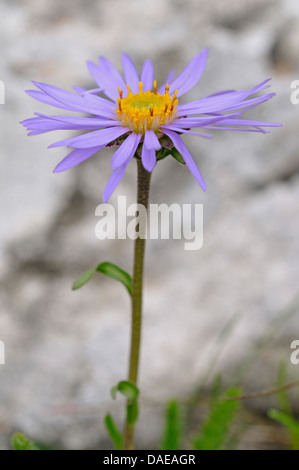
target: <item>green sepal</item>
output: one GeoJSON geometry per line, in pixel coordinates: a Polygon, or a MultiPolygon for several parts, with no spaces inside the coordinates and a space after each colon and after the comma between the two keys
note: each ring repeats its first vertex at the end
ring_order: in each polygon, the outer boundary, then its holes
{"type": "Polygon", "coordinates": [[[186,164],[182,156],[178,150],[174,147],[173,148],[169,150],[170,155],[179,163],[183,165],[187,165],[186,164]]]}
{"type": "Polygon", "coordinates": [[[156,152],[156,160],[159,161],[165,158],[170,154],[170,150],[168,148],[162,147],[161,149],[156,152]]]}
{"type": "Polygon", "coordinates": [[[183,165],[185,165],[185,162],[182,156],[175,147],[170,148],[162,147],[161,149],[156,152],[156,157],[157,161],[159,161],[165,158],[169,155],[170,155],[179,163],[183,165]]]}

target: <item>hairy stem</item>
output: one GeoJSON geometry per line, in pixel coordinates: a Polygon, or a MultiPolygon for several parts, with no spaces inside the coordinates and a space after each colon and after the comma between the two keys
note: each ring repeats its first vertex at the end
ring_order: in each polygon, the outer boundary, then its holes
{"type": "MultiPolygon", "coordinates": [[[[140,354],[141,331],[142,317],[142,303],[143,281],[144,254],[145,250],[145,239],[147,219],[147,213],[150,184],[150,178],[151,174],[145,170],[140,159],[137,159],[138,175],[137,204],[143,205],[146,211],[139,211],[139,223],[136,228],[138,234],[135,243],[133,279],[132,294],[132,313],[131,336],[131,343],[129,367],[129,376],[127,380],[137,386],[139,360],[140,354]]],[[[125,450],[132,449],[134,444],[134,432],[135,424],[129,424],[127,418],[125,426],[123,446],[125,450]]]]}

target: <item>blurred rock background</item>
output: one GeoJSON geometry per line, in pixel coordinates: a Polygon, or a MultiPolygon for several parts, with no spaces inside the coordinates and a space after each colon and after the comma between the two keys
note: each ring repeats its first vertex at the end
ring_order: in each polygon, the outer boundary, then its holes
{"type": "MultiPolygon", "coordinates": [[[[114,282],[99,276],[77,293],[71,291],[72,282],[85,270],[104,260],[114,262],[131,271],[133,245],[131,240],[100,241],[95,238],[95,210],[110,172],[109,161],[113,151],[108,150],[66,173],[53,175],[51,171],[65,154],[65,149],[45,149],[51,142],[70,134],[65,131],[29,138],[18,122],[36,112],[49,112],[49,108],[24,94],[33,79],[71,90],[72,85],[93,86],[84,62],[105,55],[119,67],[121,52],[128,51],[139,68],[147,56],[155,62],[157,81],[162,81],[170,68],[180,71],[193,56],[206,46],[210,51],[207,68],[201,82],[186,98],[191,100],[224,89],[247,89],[269,77],[277,97],[251,113],[256,119],[281,122],[284,127],[266,135],[237,132],[217,132],[212,142],[190,136],[185,139],[207,182],[208,192],[204,194],[188,171],[169,158],[160,163],[153,176],[151,202],[204,203],[204,247],[198,251],[185,252],[182,241],[151,240],[147,247],[142,358],[140,381],[143,405],[138,434],[139,447],[154,445],[160,431],[164,404],[171,397],[188,397],[203,379],[218,350],[222,352],[214,371],[221,371],[227,383],[233,383],[245,363],[242,379],[246,392],[275,385],[279,361],[284,358],[289,363],[291,341],[298,338],[299,169],[298,126],[299,107],[290,103],[290,82],[299,78],[299,3],[294,0],[228,0],[221,2],[214,0],[84,0],[69,1],[47,0],[2,0],[0,7],[0,78],[6,85],[6,103],[0,107],[1,122],[0,179],[1,189],[0,212],[0,338],[6,345],[6,365],[0,365],[0,448],[6,449],[13,430],[20,430],[35,438],[69,448],[109,448],[103,425],[104,414],[110,410],[121,423],[123,401],[111,402],[109,388],[126,376],[129,340],[130,306],[125,290],[114,282]],[[225,342],[218,340],[229,321],[234,324],[225,342]]],[[[127,194],[129,203],[134,201],[136,169],[132,163],[111,202],[117,205],[117,195],[127,194]]],[[[261,414],[275,401],[275,397],[251,401],[249,405],[261,414]]],[[[250,436],[244,446],[266,446],[250,436]]],[[[297,378],[299,366],[289,365],[290,378],[297,378]]]]}

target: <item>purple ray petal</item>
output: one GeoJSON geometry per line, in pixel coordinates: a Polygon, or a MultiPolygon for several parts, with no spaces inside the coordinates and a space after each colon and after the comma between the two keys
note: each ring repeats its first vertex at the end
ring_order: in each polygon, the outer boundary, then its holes
{"type": "Polygon", "coordinates": [[[149,148],[144,145],[143,145],[142,149],[142,153],[141,157],[143,166],[148,172],[152,172],[156,164],[156,153],[154,149],[153,148],[149,148]]]}
{"type": "Polygon", "coordinates": [[[74,86],[73,88],[76,92],[82,96],[84,96],[92,94],[98,95],[96,94],[102,93],[104,92],[103,88],[97,87],[98,88],[86,89],[80,87],[74,86]]]}
{"type": "Polygon", "coordinates": [[[75,86],[72,87],[74,91],[76,91],[79,95],[83,94],[86,90],[86,89],[80,86],[75,85],[75,86]]]}
{"type": "Polygon", "coordinates": [[[276,95],[275,93],[271,93],[265,95],[254,98],[247,99],[237,104],[224,109],[222,111],[226,112],[230,112],[239,109],[237,110],[242,110],[242,112],[244,112],[257,106],[269,100],[276,95]]]}
{"type": "Polygon", "coordinates": [[[105,74],[107,80],[111,81],[117,92],[119,86],[122,91],[126,91],[126,86],[124,81],[121,75],[115,66],[106,58],[102,56],[99,58],[99,62],[104,74],[105,74]]]}
{"type": "Polygon", "coordinates": [[[114,86],[113,82],[109,80],[109,76],[107,79],[107,76],[103,70],[99,65],[97,65],[90,61],[87,61],[86,63],[88,70],[90,74],[94,80],[107,96],[115,102],[118,95],[118,90],[116,86],[114,86]]]}
{"type": "Polygon", "coordinates": [[[282,125],[278,123],[268,122],[258,121],[254,120],[238,119],[227,117],[229,118],[223,119],[220,123],[220,125],[228,125],[249,126],[254,126],[273,127],[282,127],[282,125]]]}
{"type": "Polygon", "coordinates": [[[58,108],[61,109],[72,111],[74,111],[74,107],[71,107],[61,103],[40,91],[34,90],[26,90],[26,93],[33,98],[39,101],[44,103],[58,108]]]}
{"type": "Polygon", "coordinates": [[[197,58],[197,56],[195,56],[188,64],[183,70],[175,79],[170,85],[170,92],[171,94],[184,84],[184,83],[188,78],[191,72],[195,62],[197,58]]]}
{"type": "Polygon", "coordinates": [[[124,53],[122,55],[122,64],[126,83],[128,83],[133,93],[134,94],[138,93],[139,89],[138,88],[139,79],[137,71],[135,66],[128,54],[124,53]]]}
{"type": "Polygon", "coordinates": [[[121,145],[118,149],[114,154],[111,161],[111,169],[115,169],[119,167],[129,159],[131,159],[134,155],[142,136],[142,134],[131,133],[121,145]]]}
{"type": "Polygon", "coordinates": [[[105,90],[105,79],[103,76],[102,70],[101,70],[100,66],[91,61],[86,61],[86,65],[89,72],[93,79],[97,84],[97,85],[105,91],[103,92],[107,94],[105,90]]]}
{"type": "Polygon", "coordinates": [[[237,128],[221,126],[207,126],[207,129],[222,130],[236,131],[249,132],[263,133],[264,134],[270,133],[270,131],[265,131],[267,130],[257,128],[253,129],[249,129],[241,127],[237,128]]]}
{"type": "Polygon", "coordinates": [[[169,125],[161,126],[161,127],[164,131],[169,129],[170,130],[181,133],[194,135],[202,137],[211,139],[214,136],[207,134],[200,133],[198,132],[192,131],[182,128],[177,127],[170,124],[169,125]]]}
{"type": "MultiPolygon", "coordinates": [[[[201,77],[205,68],[208,54],[208,49],[205,49],[197,56],[192,69],[192,72],[185,82],[185,83],[178,87],[178,95],[176,96],[181,96],[187,92],[197,84],[201,77]]],[[[173,85],[169,88],[171,93],[175,91],[172,87],[173,85]]]]}
{"type": "Polygon", "coordinates": [[[271,78],[266,79],[251,89],[249,94],[253,94],[263,90],[266,88],[268,88],[268,85],[265,85],[273,78],[269,77],[271,78]]]}
{"type": "MultiPolygon", "coordinates": [[[[197,117],[189,118],[179,118],[171,122],[169,125],[181,128],[185,128],[187,129],[189,128],[204,127],[207,125],[215,123],[223,120],[227,118],[227,115],[220,115],[222,114],[211,117],[212,116],[203,116],[196,118],[197,117]]],[[[242,114],[243,113],[234,113],[234,115],[237,114],[238,116],[242,114]]],[[[166,124],[167,128],[168,124],[166,124]]]]}
{"type": "Polygon", "coordinates": [[[35,113],[38,117],[27,119],[20,123],[30,130],[38,130],[46,132],[53,130],[61,130],[65,129],[70,130],[85,130],[96,129],[114,126],[120,126],[123,124],[119,121],[115,121],[104,119],[99,119],[95,117],[88,117],[66,116],[49,116],[38,113],[35,113]]]}
{"type": "Polygon", "coordinates": [[[175,71],[173,70],[171,70],[168,75],[166,79],[162,85],[157,89],[158,93],[163,94],[164,94],[166,85],[171,83],[170,82],[173,80],[175,73],[175,71]]]}
{"type": "Polygon", "coordinates": [[[177,134],[176,133],[169,130],[164,130],[165,134],[168,135],[177,149],[181,154],[182,155],[184,160],[190,171],[201,186],[204,191],[206,191],[206,186],[205,182],[190,153],[184,143],[181,137],[177,134]]]}
{"type": "MultiPolygon", "coordinates": [[[[200,77],[203,71],[207,56],[208,51],[205,48],[201,53],[196,55],[170,85],[170,93],[173,94],[177,90],[184,90],[183,86],[189,82],[190,85],[193,81],[192,77],[200,77]],[[197,70],[199,70],[200,74],[197,74],[197,70]]],[[[184,91],[180,93],[181,95],[184,91]]]]}
{"type": "MultiPolygon", "coordinates": [[[[39,134],[55,130],[67,130],[82,129],[81,127],[75,126],[68,123],[64,123],[64,122],[47,119],[39,117],[31,118],[20,122],[27,130],[38,131],[39,134]]],[[[90,129],[90,126],[88,125],[87,129],[90,129]]],[[[30,135],[36,135],[31,133],[30,133],[30,135]]]]}
{"type": "Polygon", "coordinates": [[[109,116],[115,117],[113,113],[113,109],[114,105],[108,101],[102,98],[95,96],[87,95],[84,97],[78,95],[61,89],[50,85],[38,82],[33,81],[34,84],[41,90],[55,100],[73,110],[83,112],[99,115],[105,115],[108,113],[109,116]]]}
{"type": "Polygon", "coordinates": [[[149,149],[159,150],[161,147],[161,145],[156,135],[153,130],[146,130],[144,138],[144,146],[148,148],[149,149]]]}
{"type": "Polygon", "coordinates": [[[61,115],[47,115],[40,113],[35,113],[35,115],[47,119],[58,121],[65,122],[76,125],[86,125],[97,126],[101,127],[102,126],[106,127],[113,126],[119,126],[123,125],[121,121],[117,120],[107,119],[102,119],[96,116],[88,117],[61,115]]]}
{"type": "Polygon", "coordinates": [[[188,103],[178,106],[178,116],[183,116],[187,114],[202,114],[211,113],[215,111],[218,112],[237,104],[239,104],[242,100],[246,98],[246,92],[235,92],[208,98],[205,98],[188,103]]]}
{"type": "Polygon", "coordinates": [[[40,130],[34,130],[29,132],[28,132],[27,136],[31,136],[43,134],[44,133],[48,131],[40,130]]]}
{"type": "Polygon", "coordinates": [[[120,182],[123,177],[126,170],[128,164],[130,160],[129,160],[120,167],[114,170],[109,179],[104,191],[103,196],[103,201],[106,203],[120,182]]]}
{"type": "Polygon", "coordinates": [[[152,63],[148,58],[144,63],[141,74],[141,80],[143,84],[143,90],[144,92],[152,89],[154,78],[154,67],[152,63]]]}
{"type": "MultiPolygon", "coordinates": [[[[229,109],[233,106],[235,107],[231,109],[233,109],[250,95],[267,88],[266,83],[271,79],[267,79],[259,84],[253,88],[249,90],[232,92],[223,93],[214,95],[181,105],[178,106],[178,115],[181,116],[191,113],[193,114],[204,113],[209,113],[215,111],[221,111],[229,109]]],[[[260,98],[265,98],[263,97],[257,97],[260,98]]]]}
{"type": "Polygon", "coordinates": [[[100,145],[104,146],[111,142],[117,138],[131,130],[130,128],[120,127],[111,127],[113,128],[102,129],[94,131],[72,138],[70,138],[56,142],[50,145],[49,148],[63,146],[67,146],[77,148],[83,148],[96,147],[100,145]]]}
{"type": "Polygon", "coordinates": [[[68,154],[55,168],[53,172],[56,173],[65,171],[79,164],[92,156],[101,149],[104,147],[102,146],[97,146],[99,147],[95,147],[86,149],[75,149],[68,154]]]}
{"type": "Polygon", "coordinates": [[[237,91],[235,90],[223,90],[219,92],[217,92],[207,96],[207,98],[215,97],[221,95],[230,93],[234,93],[237,91]]]}

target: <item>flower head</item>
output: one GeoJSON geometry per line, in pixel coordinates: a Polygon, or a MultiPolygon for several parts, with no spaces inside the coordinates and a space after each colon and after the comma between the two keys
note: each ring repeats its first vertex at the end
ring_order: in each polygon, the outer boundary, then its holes
{"type": "Polygon", "coordinates": [[[205,68],[207,53],[206,49],[193,58],[184,70],[174,79],[174,73],[170,72],[165,83],[158,88],[154,75],[154,68],[151,60],[145,60],[140,77],[133,63],[127,54],[122,55],[124,79],[113,65],[106,58],[100,57],[98,65],[87,61],[87,66],[98,87],[90,90],[74,86],[75,94],[50,85],[38,82],[33,82],[38,89],[26,91],[30,96],[49,105],[68,111],[88,114],[88,116],[68,115],[47,115],[36,113],[36,117],[24,120],[22,123],[29,131],[30,136],[54,130],[63,129],[90,131],[86,133],[51,144],[50,147],[67,146],[73,149],[55,168],[53,172],[62,172],[75,166],[92,156],[105,146],[117,145],[117,149],[112,158],[111,165],[113,171],[104,191],[103,198],[106,202],[122,178],[129,163],[133,157],[140,158],[145,169],[150,172],[154,169],[157,161],[169,154],[182,159],[201,186],[206,191],[206,185],[198,168],[182,139],[181,134],[192,134],[208,138],[213,136],[191,130],[198,128],[204,129],[237,130],[266,133],[265,127],[281,127],[276,123],[242,119],[244,112],[272,98],[276,94],[270,93],[260,96],[252,96],[268,87],[268,79],[251,89],[238,91],[232,90],[224,91],[184,104],[180,102],[180,97],[197,84],[205,68]]]}
{"type": "Polygon", "coordinates": [[[123,92],[120,88],[118,89],[120,97],[117,100],[118,104],[116,112],[124,126],[130,127],[133,132],[145,134],[146,130],[152,130],[157,133],[162,126],[173,121],[177,113],[177,106],[178,100],[176,96],[177,91],[172,95],[169,94],[169,84],[167,83],[163,94],[157,92],[157,84],[155,79],[153,85],[154,91],[152,92],[149,90],[143,92],[143,82],[138,82],[139,92],[134,95],[127,84],[129,94],[123,98],[123,92]]]}

